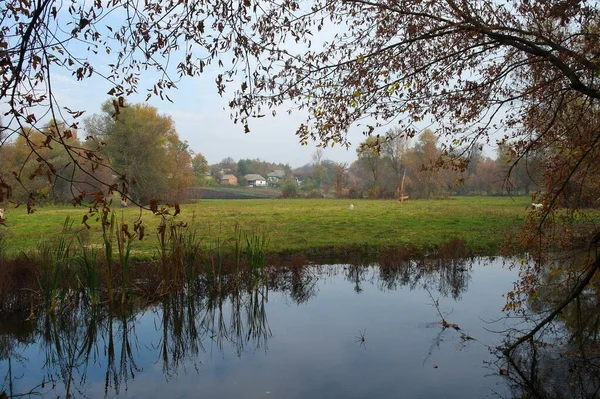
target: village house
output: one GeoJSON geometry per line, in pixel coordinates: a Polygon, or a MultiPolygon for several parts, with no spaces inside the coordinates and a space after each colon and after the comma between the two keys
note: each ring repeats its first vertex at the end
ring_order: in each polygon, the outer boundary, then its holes
{"type": "Polygon", "coordinates": [[[229,174],[225,174],[219,179],[219,183],[222,185],[237,185],[238,183],[237,178],[235,175],[229,174]]]}
{"type": "Polygon", "coordinates": [[[247,180],[248,187],[265,187],[267,186],[267,182],[265,178],[258,174],[248,174],[243,177],[247,180]]]}
{"type": "Polygon", "coordinates": [[[273,186],[277,185],[280,181],[284,179],[285,175],[285,171],[283,170],[274,170],[267,175],[267,179],[269,186],[273,186]]]}

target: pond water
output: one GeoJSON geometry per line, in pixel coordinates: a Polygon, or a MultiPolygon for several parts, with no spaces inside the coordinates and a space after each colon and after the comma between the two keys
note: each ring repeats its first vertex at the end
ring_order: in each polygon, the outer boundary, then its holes
{"type": "Polygon", "coordinates": [[[268,269],[263,284],[256,284],[253,289],[235,290],[219,295],[208,295],[201,281],[190,294],[166,298],[152,304],[115,312],[76,305],[52,317],[40,316],[31,322],[3,320],[0,332],[0,390],[15,395],[34,393],[48,398],[65,397],[189,398],[194,397],[229,398],[469,398],[510,397],[505,380],[490,363],[497,359],[489,349],[502,343],[504,295],[516,279],[516,273],[507,269],[501,258],[480,258],[472,260],[431,261],[407,261],[394,266],[325,265],[268,269]],[[441,328],[441,316],[461,329],[441,328]]]}

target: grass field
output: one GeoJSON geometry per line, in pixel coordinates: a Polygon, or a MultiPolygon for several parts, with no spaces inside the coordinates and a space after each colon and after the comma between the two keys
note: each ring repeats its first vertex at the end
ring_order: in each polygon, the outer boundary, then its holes
{"type": "MultiPolygon", "coordinates": [[[[216,239],[227,240],[233,237],[236,224],[244,231],[256,234],[265,234],[269,240],[269,253],[306,252],[316,254],[335,248],[360,248],[408,247],[426,250],[456,239],[463,240],[475,254],[493,254],[498,251],[505,234],[509,234],[522,223],[527,214],[526,206],[531,200],[526,197],[463,197],[445,200],[414,200],[402,204],[388,200],[276,199],[244,200],[200,200],[196,203],[181,206],[182,212],[175,220],[187,221],[205,246],[211,245],[216,239]],[[352,202],[354,209],[348,209],[352,202]]],[[[88,243],[101,243],[101,225],[92,219],[90,231],[80,224],[87,209],[64,206],[39,207],[33,215],[27,215],[24,208],[6,209],[6,227],[0,227],[5,232],[1,250],[10,257],[37,247],[42,241],[51,241],[60,232],[67,215],[74,220],[73,227],[81,230],[88,243]]],[[[148,212],[142,214],[146,235],[144,239],[133,244],[132,256],[142,258],[153,256],[158,248],[156,230],[161,218],[148,212]]],[[[135,208],[119,209],[115,214],[131,226],[140,214],[135,208]]]]}

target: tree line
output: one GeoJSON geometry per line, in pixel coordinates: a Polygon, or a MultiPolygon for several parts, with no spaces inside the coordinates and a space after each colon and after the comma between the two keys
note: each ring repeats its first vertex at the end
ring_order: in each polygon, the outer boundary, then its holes
{"type": "Polygon", "coordinates": [[[154,200],[174,203],[188,199],[190,190],[203,176],[205,160],[201,154],[194,154],[187,142],[181,140],[170,117],[159,113],[157,108],[143,104],[123,104],[116,119],[112,102],[108,101],[102,105],[101,113],[92,115],[84,120],[84,138],[81,132],[55,120],[48,121],[41,129],[26,129],[14,140],[5,140],[0,147],[0,178],[4,187],[10,187],[10,198],[13,202],[30,204],[32,197],[38,202],[56,202],[93,203],[113,194],[121,196],[125,205],[128,200],[145,205],[154,200]],[[57,139],[63,141],[65,145],[56,144],[57,139]],[[32,151],[31,143],[35,143],[36,150],[32,151]]]}
{"type": "Polygon", "coordinates": [[[26,203],[32,191],[41,199],[52,202],[66,202],[83,196],[90,201],[98,190],[105,195],[112,187],[102,182],[112,182],[116,191],[126,184],[129,198],[143,205],[154,199],[170,202],[180,202],[195,197],[195,187],[216,186],[224,174],[236,175],[239,186],[247,186],[245,175],[258,174],[266,178],[271,171],[284,170],[284,178],[273,185],[282,189],[283,196],[331,196],[357,198],[398,198],[405,195],[414,198],[446,197],[452,195],[480,195],[527,194],[539,188],[538,182],[541,177],[540,160],[514,165],[509,179],[505,178],[513,162],[508,146],[500,147],[495,159],[485,156],[477,145],[470,153],[459,155],[467,161],[463,170],[439,163],[444,154],[433,131],[425,130],[414,140],[407,139],[399,128],[391,129],[383,136],[369,136],[356,150],[357,159],[349,164],[325,159],[321,148],[317,148],[311,162],[293,170],[290,165],[255,159],[234,159],[230,156],[210,166],[202,154],[193,152],[187,143],[179,138],[173,121],[168,115],[161,115],[155,107],[143,104],[133,104],[122,107],[116,119],[111,101],[107,101],[100,112],[84,119],[85,136],[61,123],[49,122],[41,129],[27,131],[0,146],[0,177],[13,188],[11,196],[14,201],[26,203]],[[49,137],[60,137],[72,148],[91,158],[82,168],[63,146],[53,145],[49,137]],[[38,154],[32,154],[26,140],[40,143],[38,154]],[[45,170],[38,163],[43,157],[49,168],[45,170]]]}

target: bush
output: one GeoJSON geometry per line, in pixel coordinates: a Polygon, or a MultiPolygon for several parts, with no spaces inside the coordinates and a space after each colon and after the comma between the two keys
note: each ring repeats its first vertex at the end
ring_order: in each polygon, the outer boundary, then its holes
{"type": "Polygon", "coordinates": [[[296,183],[294,182],[288,181],[281,184],[282,197],[285,198],[293,198],[297,196],[298,191],[298,187],[296,183]]]}
{"type": "Polygon", "coordinates": [[[379,187],[378,186],[374,186],[374,187],[369,188],[367,192],[368,197],[372,199],[376,199],[381,197],[381,191],[379,187]]]}

